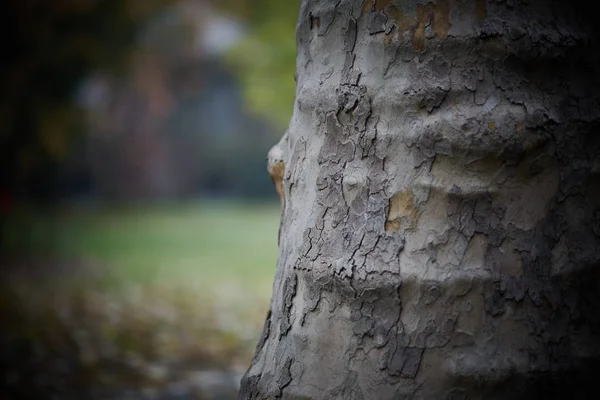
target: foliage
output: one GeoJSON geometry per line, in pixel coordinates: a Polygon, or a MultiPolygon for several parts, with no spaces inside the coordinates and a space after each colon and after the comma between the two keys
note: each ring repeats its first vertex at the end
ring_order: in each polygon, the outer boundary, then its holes
{"type": "Polygon", "coordinates": [[[249,25],[249,34],[228,54],[228,60],[237,70],[245,89],[246,100],[251,112],[264,115],[283,129],[287,126],[292,113],[295,91],[295,83],[294,79],[296,52],[295,29],[299,6],[299,0],[282,1],[278,0],[258,0],[253,2],[251,7],[243,8],[248,10],[247,20],[249,25]]]}
{"type": "Polygon", "coordinates": [[[0,23],[6,32],[3,36],[3,62],[0,66],[0,84],[2,88],[0,99],[0,190],[10,190],[22,195],[51,196],[63,160],[69,153],[69,148],[77,143],[76,138],[81,126],[81,115],[74,103],[74,93],[81,80],[94,70],[103,69],[117,70],[124,65],[138,29],[157,11],[167,4],[177,0],[62,0],[58,1],[10,0],[3,3],[0,23]],[[29,193],[33,187],[37,193],[29,193]]]}
{"type": "MultiPolygon", "coordinates": [[[[172,14],[162,12],[169,5],[176,3],[190,6],[186,0],[68,0],[46,1],[23,0],[6,2],[0,20],[8,32],[3,45],[5,60],[0,67],[0,195],[45,202],[71,190],[88,195],[107,194],[98,189],[95,163],[111,164],[110,175],[119,170],[119,178],[139,183],[146,179],[124,173],[128,162],[105,162],[119,157],[131,159],[129,148],[146,154],[149,165],[161,169],[159,158],[164,156],[166,165],[184,149],[189,153],[203,149],[217,158],[210,138],[198,138],[199,145],[192,143],[194,139],[179,137],[166,119],[155,115],[166,114],[193,101],[206,87],[204,68],[184,57],[175,60],[170,56],[182,46],[181,32],[161,28],[148,38],[139,34],[160,21],[169,26],[172,14]],[[101,116],[123,140],[114,140],[113,147],[89,142],[89,115],[77,107],[75,95],[83,80],[99,76],[109,82],[111,102],[101,116]],[[151,140],[144,138],[142,144],[125,140],[134,131],[153,136],[151,140]],[[114,116],[126,109],[133,117],[126,123],[114,116]],[[182,142],[170,149],[165,143],[174,140],[182,142]]],[[[229,54],[228,61],[237,71],[243,86],[247,106],[253,113],[265,116],[282,131],[289,119],[294,99],[295,29],[298,1],[252,0],[208,1],[248,25],[250,34],[229,54]]],[[[264,136],[250,135],[222,150],[235,151],[219,158],[231,160],[224,169],[217,164],[206,165],[210,157],[182,169],[191,175],[182,185],[185,189],[205,185],[207,180],[221,180],[233,195],[260,195],[270,192],[270,183],[264,171],[264,154],[273,142],[271,126],[253,127],[264,136]]],[[[202,154],[188,154],[189,159],[200,159],[202,154]]],[[[196,122],[190,131],[199,136],[196,122]]],[[[191,13],[194,21],[202,19],[191,13]]],[[[149,175],[156,176],[157,171],[149,171],[149,175]]]]}

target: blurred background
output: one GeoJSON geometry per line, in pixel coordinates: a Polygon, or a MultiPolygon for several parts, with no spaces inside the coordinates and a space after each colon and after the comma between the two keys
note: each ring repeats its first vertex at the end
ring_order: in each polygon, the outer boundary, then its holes
{"type": "Polygon", "coordinates": [[[279,140],[291,116],[294,96],[295,28],[300,0],[5,0],[1,13],[3,61],[0,65],[0,299],[0,399],[234,399],[240,379],[249,363],[268,308],[276,262],[280,204],[266,169],[266,151],[279,140]]]}

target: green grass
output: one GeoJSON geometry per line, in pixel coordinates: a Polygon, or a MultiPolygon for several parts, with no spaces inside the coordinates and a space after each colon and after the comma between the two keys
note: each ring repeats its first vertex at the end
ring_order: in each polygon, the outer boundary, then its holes
{"type": "Polygon", "coordinates": [[[91,261],[102,266],[115,283],[153,284],[158,283],[192,284],[206,290],[228,290],[248,292],[264,297],[269,296],[277,258],[277,233],[279,221],[279,205],[271,203],[263,205],[229,202],[198,203],[94,208],[63,209],[51,216],[38,213],[16,216],[9,222],[6,241],[11,249],[19,249],[33,259],[49,257],[65,260],[91,261]]]}

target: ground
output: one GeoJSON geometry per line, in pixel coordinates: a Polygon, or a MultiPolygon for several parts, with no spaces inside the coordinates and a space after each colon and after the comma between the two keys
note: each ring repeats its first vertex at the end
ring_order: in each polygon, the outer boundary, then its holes
{"type": "Polygon", "coordinates": [[[0,341],[5,373],[0,396],[48,398],[92,398],[113,399],[176,398],[221,399],[234,398],[239,378],[248,364],[261,329],[270,296],[277,254],[278,204],[261,205],[219,201],[187,204],[162,204],[150,206],[90,207],[68,207],[53,213],[19,213],[12,216],[8,224],[2,268],[3,277],[0,307],[5,328],[0,341]]]}

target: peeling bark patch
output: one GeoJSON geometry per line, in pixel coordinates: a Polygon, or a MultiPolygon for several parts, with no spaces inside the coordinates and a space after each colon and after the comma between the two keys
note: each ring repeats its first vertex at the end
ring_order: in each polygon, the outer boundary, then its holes
{"type": "Polygon", "coordinates": [[[269,164],[269,173],[276,187],[277,193],[280,199],[280,206],[281,212],[280,225],[278,235],[278,246],[281,238],[281,225],[283,222],[283,215],[285,204],[285,197],[284,186],[283,182],[285,173],[285,163],[282,161],[277,161],[269,164]]]}
{"type": "Polygon", "coordinates": [[[477,0],[476,3],[476,13],[477,21],[480,26],[482,26],[487,16],[487,0],[477,0]]]}
{"type": "Polygon", "coordinates": [[[445,40],[451,25],[449,21],[449,13],[450,15],[449,5],[447,0],[439,0],[436,5],[430,2],[424,5],[419,4],[416,9],[417,23],[413,38],[413,47],[416,52],[423,52],[425,49],[425,39],[434,37],[440,40],[445,40]]]}
{"type": "Polygon", "coordinates": [[[320,19],[318,16],[314,16],[311,12],[311,14],[309,14],[310,22],[310,29],[319,28],[320,26],[320,19]]]}
{"type": "Polygon", "coordinates": [[[400,33],[401,34],[414,28],[416,23],[414,19],[405,14],[400,7],[395,5],[391,5],[386,11],[387,16],[390,20],[394,21],[400,33]]]}
{"type": "Polygon", "coordinates": [[[285,166],[284,162],[280,161],[275,163],[271,167],[270,165],[269,173],[276,187],[276,190],[279,196],[281,201],[283,202],[285,194],[284,195],[283,180],[285,172],[285,166]]]}
{"type": "Polygon", "coordinates": [[[362,9],[362,15],[364,15],[370,12],[375,11],[383,11],[387,6],[391,4],[392,0],[363,0],[362,9]]]}
{"type": "Polygon", "coordinates": [[[423,52],[425,49],[425,27],[431,24],[431,13],[424,14],[427,6],[417,5],[417,19],[418,23],[413,36],[413,47],[415,51],[419,52],[423,52]]]}
{"type": "Polygon", "coordinates": [[[388,373],[393,376],[400,376],[406,378],[415,378],[418,372],[424,350],[423,348],[413,347],[398,346],[390,358],[388,364],[388,373]]]}
{"type": "Polygon", "coordinates": [[[421,291],[421,298],[425,306],[430,305],[434,303],[441,295],[441,290],[440,286],[437,282],[433,281],[423,281],[423,287],[421,291]]]}
{"type": "Polygon", "coordinates": [[[368,31],[372,35],[385,32],[386,28],[387,16],[382,12],[374,12],[369,14],[368,31]]]}
{"type": "Polygon", "coordinates": [[[358,375],[355,371],[351,371],[347,376],[343,383],[337,387],[332,390],[326,398],[338,398],[356,400],[364,400],[365,398],[363,393],[358,382],[358,375]]]}
{"type": "Polygon", "coordinates": [[[411,189],[409,189],[403,192],[398,192],[390,199],[388,215],[385,227],[385,231],[400,231],[402,217],[409,221],[409,227],[415,223],[418,217],[419,211],[414,202],[414,195],[411,189]]]}
{"type": "Polygon", "coordinates": [[[356,85],[361,74],[356,75],[352,73],[355,57],[354,51],[358,32],[356,20],[351,18],[348,22],[348,24],[344,31],[344,52],[346,53],[342,70],[343,83],[354,85],[356,85]]]}
{"type": "Polygon", "coordinates": [[[374,1],[375,5],[375,10],[377,11],[381,11],[385,9],[392,1],[390,0],[376,0],[374,1]]]}
{"type": "Polygon", "coordinates": [[[271,314],[272,316],[271,310],[269,310],[265,319],[263,330],[258,342],[253,360],[253,363],[257,361],[260,354],[270,334],[271,314]]]}
{"type": "Polygon", "coordinates": [[[241,380],[241,389],[238,395],[238,399],[248,400],[260,398],[260,391],[258,387],[262,377],[261,375],[248,376],[247,373],[241,380]]]}
{"type": "Polygon", "coordinates": [[[294,274],[293,276],[287,278],[284,283],[283,293],[284,297],[284,301],[282,303],[281,318],[279,338],[284,337],[288,333],[291,328],[292,324],[291,311],[292,313],[293,302],[297,289],[297,275],[294,274]]]}
{"type": "Polygon", "coordinates": [[[437,6],[434,9],[434,28],[435,35],[438,40],[444,40],[446,39],[451,25],[449,21],[450,10],[448,0],[438,0],[437,6]]]}
{"type": "Polygon", "coordinates": [[[376,0],[363,0],[362,15],[366,14],[369,12],[374,10],[375,8],[376,0]]]}
{"type": "Polygon", "coordinates": [[[393,25],[391,25],[386,32],[385,36],[384,37],[384,43],[387,45],[391,45],[394,41],[394,37],[396,34],[396,30],[395,30],[393,25]]]}
{"type": "Polygon", "coordinates": [[[291,370],[293,360],[290,356],[285,362],[283,368],[280,373],[277,379],[278,392],[276,395],[277,399],[281,397],[283,393],[283,389],[284,389],[291,383],[292,379],[291,370]]]}

